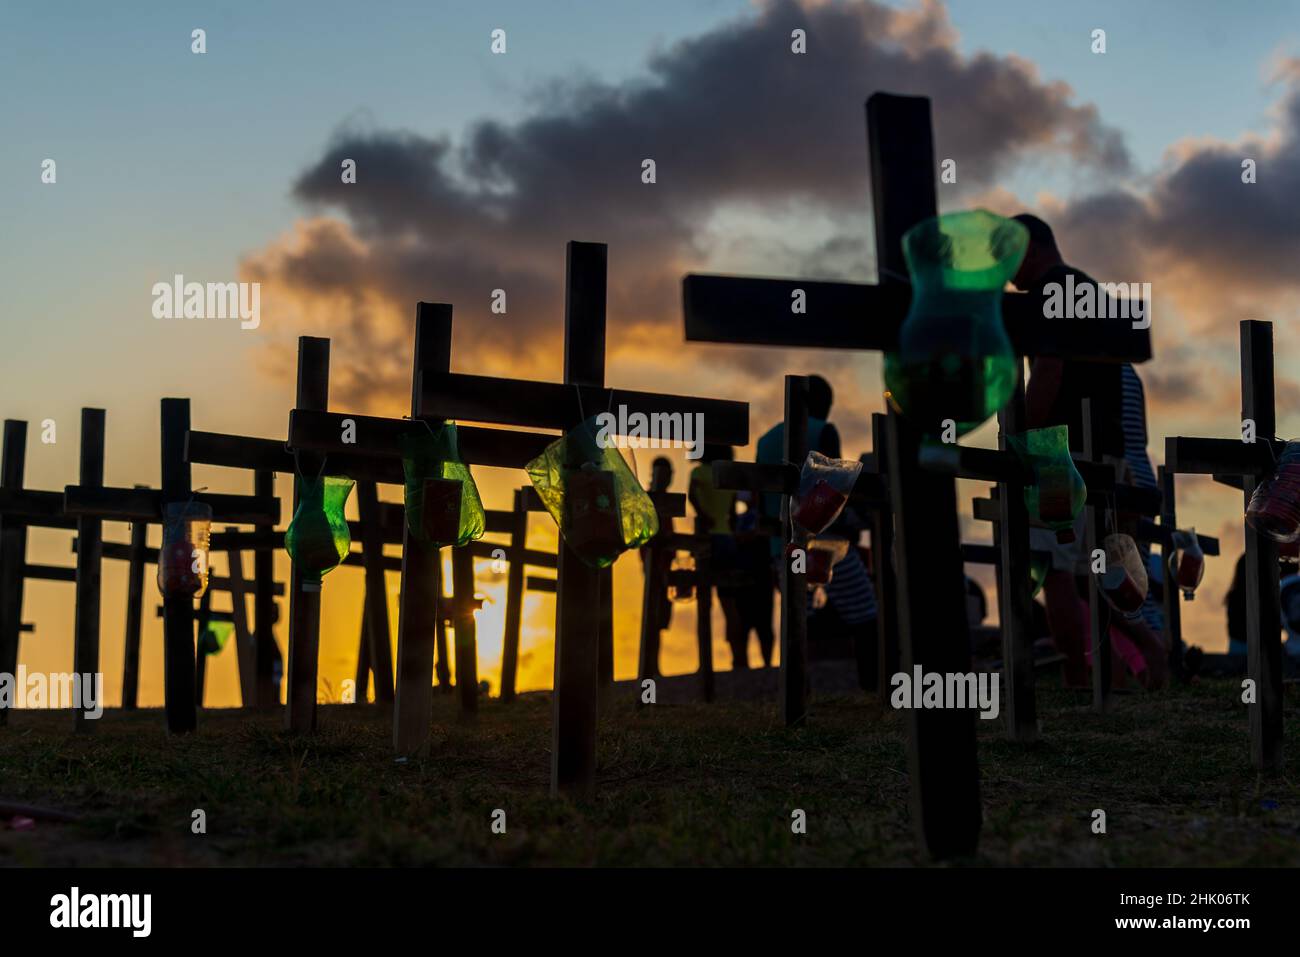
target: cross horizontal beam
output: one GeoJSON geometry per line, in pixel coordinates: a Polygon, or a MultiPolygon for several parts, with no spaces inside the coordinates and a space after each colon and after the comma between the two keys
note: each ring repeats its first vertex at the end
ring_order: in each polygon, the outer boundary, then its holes
{"type": "Polygon", "coordinates": [[[76,527],[75,519],[64,515],[63,494],[59,492],[12,488],[0,488],[0,516],[11,515],[22,520],[24,524],[45,527],[76,527]]]}
{"type": "Polygon", "coordinates": [[[35,580],[70,582],[76,582],[76,568],[44,564],[26,563],[23,567],[22,574],[24,578],[35,580]]]}
{"type": "MultiPolygon", "coordinates": [[[[192,430],[187,434],[186,459],[189,463],[253,469],[289,474],[297,473],[294,454],[282,441],[192,430]]],[[[372,456],[344,452],[332,452],[328,465],[331,474],[346,475],[358,481],[374,481],[389,484],[402,484],[404,477],[400,462],[372,456]]]]}
{"type": "MultiPolygon", "coordinates": [[[[335,455],[341,452],[355,456],[385,457],[394,460],[400,459],[399,438],[413,427],[412,420],[295,409],[290,413],[289,448],[335,455]],[[356,443],[343,444],[344,420],[352,420],[356,443]]],[[[474,465],[522,469],[555,440],[557,436],[528,432],[457,426],[458,451],[463,462],[474,465]]],[[[394,461],[393,481],[400,484],[404,481],[400,461],[394,461]]],[[[329,469],[335,470],[332,458],[329,469]]]]}
{"type": "Polygon", "coordinates": [[[734,445],[749,444],[748,403],[585,385],[576,385],[452,373],[425,373],[421,374],[420,385],[424,406],[448,418],[535,428],[568,429],[587,418],[625,405],[628,414],[665,415],[702,413],[705,441],[734,445]]]}
{"type": "MultiPolygon", "coordinates": [[[[74,516],[92,516],[118,521],[161,522],[164,503],[163,492],[155,489],[67,486],[64,492],[64,513],[74,516]]],[[[259,525],[275,525],[280,518],[280,500],[275,497],[267,497],[210,493],[193,494],[193,501],[211,506],[214,521],[259,525]]]]}
{"type": "Polygon", "coordinates": [[[527,576],[526,581],[526,589],[534,592],[555,594],[557,591],[557,580],[551,577],[535,576],[527,576]]]}
{"type": "MultiPolygon", "coordinates": [[[[1174,529],[1154,522],[1149,519],[1143,518],[1138,521],[1137,537],[1139,541],[1153,542],[1165,546],[1173,545],[1174,529]]],[[[1202,535],[1196,535],[1200,548],[1206,556],[1218,556],[1220,552],[1220,541],[1214,537],[1202,535]]]]}
{"type": "MultiPolygon", "coordinates": [[[[897,347],[899,329],[910,305],[911,289],[905,282],[881,285],[691,274],[683,279],[683,303],[687,341],[773,346],[891,351],[897,347]],[[792,314],[792,295],[797,288],[805,291],[806,313],[792,314]]],[[[1007,293],[1003,298],[1003,321],[1013,348],[1018,355],[1138,363],[1151,359],[1150,331],[1132,328],[1132,320],[1045,320],[1041,302],[1028,294],[1007,293]]]]}
{"type": "Polygon", "coordinates": [[[1232,439],[1168,437],[1166,441],[1166,467],[1171,472],[1185,474],[1259,475],[1273,470],[1284,443],[1273,443],[1263,437],[1253,443],[1232,439]]]}

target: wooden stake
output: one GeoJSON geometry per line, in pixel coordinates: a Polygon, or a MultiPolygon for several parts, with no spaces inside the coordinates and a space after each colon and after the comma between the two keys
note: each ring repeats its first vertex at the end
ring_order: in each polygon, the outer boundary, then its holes
{"type": "MultiPolygon", "coordinates": [[[[195,674],[193,599],[186,595],[164,595],[164,665],[165,711],[168,731],[173,734],[192,733],[197,725],[195,674]]],[[[185,440],[190,424],[189,399],[164,398],[161,403],[162,500],[164,504],[189,502],[191,495],[191,469],[185,458],[185,440]]]]}
{"type": "MultiPolygon", "coordinates": [[[[76,597],[74,609],[74,672],[92,683],[100,672],[99,652],[102,572],[102,518],[81,515],[78,519],[76,574],[76,597]]],[[[104,469],[105,413],[102,409],[83,408],[81,418],[80,483],[82,487],[102,487],[104,469]]],[[[74,729],[83,732],[93,728],[95,722],[87,720],[88,709],[74,705],[74,729]]]]}
{"type": "MultiPolygon", "coordinates": [[[[321,592],[318,583],[308,583],[310,590],[304,588],[304,577],[295,564],[291,572],[289,601],[290,621],[287,679],[288,686],[285,725],[287,730],[299,733],[313,732],[316,726],[321,592]]],[[[299,338],[298,373],[296,408],[325,411],[328,407],[329,339],[303,336],[299,338]]],[[[321,466],[320,457],[303,453],[298,463],[302,473],[294,482],[294,513],[300,504],[304,481],[314,480],[321,466]]]]}

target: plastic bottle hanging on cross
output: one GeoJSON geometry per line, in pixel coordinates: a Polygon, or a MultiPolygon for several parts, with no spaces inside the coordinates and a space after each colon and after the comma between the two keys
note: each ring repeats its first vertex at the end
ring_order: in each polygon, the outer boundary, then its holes
{"type": "Polygon", "coordinates": [[[159,553],[157,581],[159,589],[164,597],[185,596],[193,598],[201,597],[207,588],[209,574],[208,565],[212,511],[209,505],[191,501],[179,503],[169,503],[164,506],[162,543],[159,553]]]}
{"type": "Polygon", "coordinates": [[[1187,531],[1174,531],[1173,536],[1174,548],[1169,560],[1169,570],[1171,579],[1182,592],[1184,600],[1190,601],[1194,600],[1195,591],[1201,582],[1205,569],[1205,557],[1194,528],[1187,531]]]}
{"type": "Polygon", "coordinates": [[[299,505],[285,534],[285,547],[293,560],[295,568],[302,576],[304,590],[318,590],[322,577],[341,563],[350,551],[351,538],[344,514],[345,504],[355,482],[348,477],[325,476],[314,479],[301,479],[299,505]]]}
{"type": "Polygon", "coordinates": [[[928,435],[943,434],[945,420],[953,421],[957,436],[977,428],[1007,402],[1015,388],[1018,360],[1005,333],[1001,315],[1002,289],[1018,268],[1028,246],[1028,230],[1021,224],[981,209],[942,215],[917,224],[903,235],[903,248],[912,284],[912,303],[900,331],[897,351],[886,354],[884,369],[889,399],[894,408],[928,435]]]}
{"type": "Polygon", "coordinates": [[[1057,533],[1058,542],[1067,543],[1073,541],[1075,521],[1086,504],[1087,488],[1071,457],[1068,441],[1068,426],[1059,425],[1006,436],[1007,445],[1033,473],[1034,480],[1024,488],[1025,505],[1031,519],[1057,533]]]}
{"type": "Polygon", "coordinates": [[[1254,530],[1278,543],[1289,543],[1300,539],[1300,442],[1292,441],[1286,443],[1273,475],[1256,486],[1246,512],[1246,520],[1254,530]]]}

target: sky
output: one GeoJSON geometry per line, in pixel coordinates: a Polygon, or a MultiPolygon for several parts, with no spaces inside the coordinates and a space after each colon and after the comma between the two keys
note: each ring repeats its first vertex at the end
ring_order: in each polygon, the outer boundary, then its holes
{"type": "MultiPolygon", "coordinates": [[[[1295,435],[1298,368],[1287,349],[1297,291],[1295,224],[1300,187],[1300,3],[959,1],[918,3],[704,0],[609,3],[511,2],[3,4],[0,15],[0,415],[30,421],[27,485],[59,489],[76,477],[79,408],[108,409],[107,484],[158,483],[158,398],[190,396],[195,428],[283,439],[293,395],[296,336],[330,336],[332,408],[392,415],[408,412],[410,337],[416,300],[455,304],[454,371],[557,380],[561,372],[564,243],[571,238],[609,243],[608,381],[614,385],[749,400],[754,436],[779,416],[781,375],[821,371],[837,385],[836,418],[849,451],[870,449],[869,414],[881,410],[879,356],[683,344],[679,279],[689,271],[867,280],[875,279],[862,102],[877,89],[932,97],[937,156],[957,161],[957,183],[940,186],[940,209],[1031,210],[1053,222],[1067,259],[1100,279],[1153,283],[1155,361],[1145,366],[1153,461],[1161,462],[1164,436],[1238,434],[1237,321],[1251,317],[1276,323],[1280,431],[1295,435]],[[261,282],[262,323],[153,318],[151,287],[179,273],[191,280],[261,282]],[[343,159],[357,160],[357,183],[343,185],[338,170],[343,159]],[[488,309],[495,288],[509,294],[504,317],[488,309]],[[1257,183],[1241,183],[1242,158],[1257,161],[1257,183]],[[807,54],[790,52],[794,28],[807,30],[807,54]],[[641,183],[641,161],[656,159],[657,183],[641,183]],[[57,422],[56,442],[38,441],[43,419],[57,422]],[[207,53],[192,53],[192,30],[205,30],[207,53]],[[506,53],[490,51],[495,29],[505,30],[506,53]],[[41,182],[44,160],[56,161],[56,182],[41,182]],[[1095,29],[1106,30],[1106,53],[1092,52],[1095,29]]],[[[1184,622],[1185,637],[1213,651],[1226,646],[1221,603],[1241,541],[1239,496],[1192,476],[1180,482],[1179,517],[1225,542],[1184,622]]],[[[71,585],[29,584],[21,659],[31,668],[66,670],[71,660],[71,585]]],[[[360,572],[346,569],[327,581],[322,652],[322,695],[332,695],[353,668],[360,612],[360,572]]],[[[119,691],[125,569],[107,563],[102,636],[111,705],[119,691]]],[[[551,599],[528,599],[522,686],[549,684],[551,599]]],[[[618,564],[617,672],[635,672],[639,563],[618,564]]],[[[481,672],[495,684],[499,664],[501,584],[482,566],[481,672]]],[[[161,703],[161,629],[147,613],[141,701],[161,703]]],[[[664,642],[668,672],[696,667],[686,613],[664,642]]],[[[212,663],[208,704],[238,702],[232,653],[212,663]]],[[[28,560],[70,563],[67,533],[34,531],[28,560]]],[[[483,469],[478,479],[490,507],[504,507],[524,476],[483,469]]],[[[196,486],[250,492],[248,473],[196,467],[196,486]]],[[[534,518],[533,545],[553,545],[554,527],[534,518]]],[[[988,540],[987,528],[967,523],[968,540],[988,540]]],[[[687,470],[679,455],[675,490],[684,491],[687,470]]],[[[126,540],[125,525],[107,525],[110,540],[126,540]]],[[[989,426],[971,440],[992,445],[989,426]]]]}

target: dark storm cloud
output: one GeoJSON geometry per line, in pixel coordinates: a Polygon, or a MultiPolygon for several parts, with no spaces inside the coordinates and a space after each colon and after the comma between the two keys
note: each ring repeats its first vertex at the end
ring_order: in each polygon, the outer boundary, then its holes
{"type": "MultiPolygon", "coordinates": [[[[543,344],[550,352],[526,361],[557,374],[563,297],[563,243],[570,238],[610,243],[611,355],[616,355],[620,329],[658,323],[657,348],[680,353],[679,277],[706,260],[708,222],[720,209],[790,203],[831,216],[865,212],[868,190],[863,102],[875,89],[931,96],[940,155],[959,158],[964,190],[986,186],[1029,151],[1062,154],[1083,169],[1126,172],[1129,161],[1118,133],[1100,123],[1093,107],[1075,105],[1068,86],[1042,81],[1032,67],[1019,59],[960,55],[943,7],[931,2],[903,12],[870,2],[831,4],[778,0],[751,15],[656,53],[638,83],[559,83],[540,96],[533,113],[518,123],[479,122],[459,141],[404,132],[342,133],[295,184],[295,195],[314,209],[342,214],[346,231],[300,226],[290,249],[273,248],[250,259],[247,268],[282,290],[356,298],[365,323],[408,323],[414,301],[424,298],[455,303],[459,361],[506,363],[524,349],[543,344]],[[508,316],[493,316],[487,306],[496,287],[508,291],[508,316]],[[339,171],[345,157],[357,162],[357,185],[342,184],[339,171]],[[791,30],[807,30],[808,53],[791,53],[791,30]],[[657,184],[642,184],[641,162],[656,160],[657,184]]],[[[815,274],[866,277],[867,247],[860,240],[832,240],[814,263],[790,262],[787,274],[802,265],[818,266],[815,274]]],[[[396,334],[360,335],[346,349],[389,348],[396,334]]]]}

